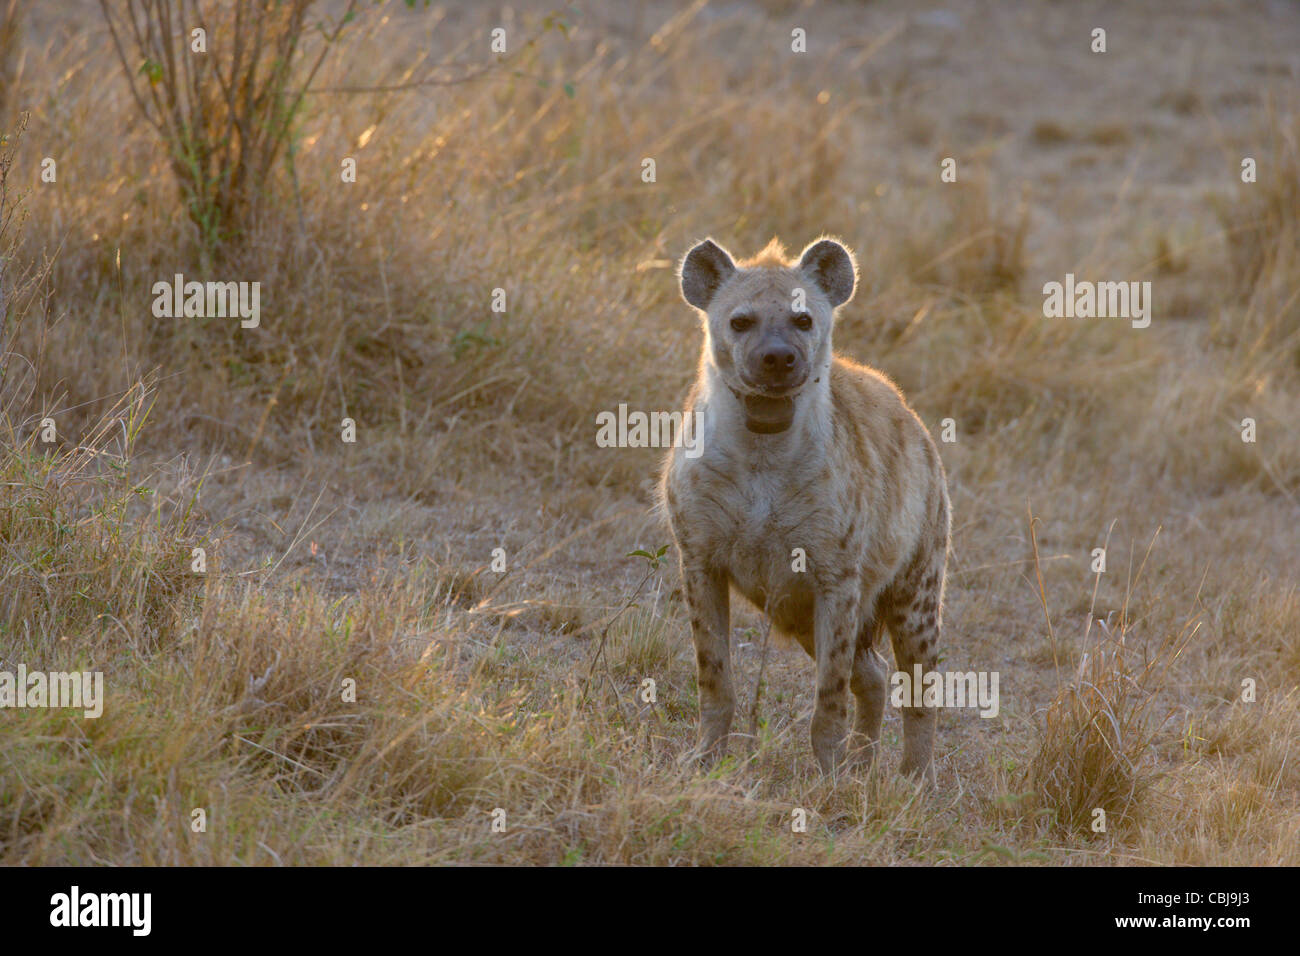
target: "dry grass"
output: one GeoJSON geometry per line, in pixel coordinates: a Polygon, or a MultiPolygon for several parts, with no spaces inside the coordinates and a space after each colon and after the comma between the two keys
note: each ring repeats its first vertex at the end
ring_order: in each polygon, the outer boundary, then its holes
{"type": "Polygon", "coordinates": [[[1072,681],[1062,686],[1046,711],[1039,732],[1039,745],[1028,769],[1028,784],[1036,799],[1036,806],[1060,834],[1069,835],[1091,831],[1099,833],[1136,826],[1147,812],[1159,773],[1156,745],[1173,714],[1155,712],[1158,691],[1168,684],[1177,657],[1196,633],[1194,627],[1166,638],[1153,652],[1143,648],[1144,659],[1130,646],[1123,628],[1113,637],[1101,625],[1102,638],[1083,654],[1072,681]]]}
{"type": "Polygon", "coordinates": [[[1300,684],[1300,479],[1296,104],[1286,99],[1295,11],[1226,13],[1207,0],[1199,19],[1147,6],[1106,5],[1114,51],[1104,70],[1061,40],[1074,22],[1053,6],[1033,25],[1002,9],[950,3],[962,39],[897,2],[788,8],[648,3],[561,14],[527,3],[500,24],[475,6],[365,5],[333,44],[311,31],[336,28],[346,4],[299,4],[311,41],[275,67],[259,122],[289,118],[281,141],[250,142],[245,172],[220,137],[238,105],[207,84],[231,62],[222,45],[202,76],[131,74],[142,101],[170,89],[213,124],[182,153],[211,164],[187,179],[162,114],[140,112],[97,7],[0,15],[5,129],[29,109],[27,131],[6,141],[0,239],[0,656],[4,667],[103,669],[109,701],[96,721],[55,710],[0,710],[0,861],[11,863],[1300,863],[1296,698],[1300,684]],[[699,328],[678,300],[671,267],[689,241],[711,232],[738,249],[837,233],[858,250],[863,283],[836,330],[838,348],[893,375],[932,428],[953,417],[959,440],[942,446],[956,517],[944,666],[1001,672],[1000,715],[940,714],[938,791],[918,794],[894,775],[901,722],[887,714],[883,768],[863,778],[820,779],[807,746],[812,666],[797,651],[764,645],[761,616],[737,607],[734,644],[743,740],[729,764],[704,775],[683,760],[695,733],[694,665],[674,572],[626,555],[668,542],[649,504],[658,451],[597,449],[593,416],[606,408],[674,408],[694,371],[699,328]],[[1154,282],[1154,324],[1043,318],[1040,288],[1063,274],[1154,282]],[[178,272],[189,278],[262,282],[262,324],[152,317],[152,284],[178,272]],[[1158,37],[1170,25],[1190,31],[1216,69],[1129,60],[1116,36],[1158,37]],[[255,214],[216,208],[238,174],[256,194],[255,214]],[[789,56],[789,21],[806,21],[816,56],[789,56]],[[504,24],[511,42],[503,63],[486,58],[487,31],[504,24]],[[1239,182],[1242,155],[1259,160],[1259,183],[1239,182]],[[1105,545],[1109,571],[1089,573],[1090,549],[1105,545]],[[958,183],[938,182],[945,156],[958,157],[958,183]],[[357,420],[357,444],[339,442],[341,418],[357,420]],[[1240,441],[1242,418],[1257,419],[1258,442],[1240,441]],[[42,158],[57,160],[57,183],[41,182],[42,158]],[[208,553],[206,574],[190,571],[194,547],[208,553]]]}

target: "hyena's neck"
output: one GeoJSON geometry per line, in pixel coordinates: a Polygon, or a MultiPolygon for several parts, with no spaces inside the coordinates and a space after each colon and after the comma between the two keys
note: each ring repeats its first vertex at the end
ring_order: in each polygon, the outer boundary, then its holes
{"type": "Polygon", "coordinates": [[[747,417],[743,396],[732,389],[712,362],[705,361],[697,407],[703,411],[704,451],[706,457],[711,449],[724,456],[745,461],[775,463],[784,459],[811,458],[829,441],[831,432],[830,415],[831,399],[829,362],[815,373],[794,399],[793,416],[788,427],[777,433],[756,433],[747,426],[747,417]]]}

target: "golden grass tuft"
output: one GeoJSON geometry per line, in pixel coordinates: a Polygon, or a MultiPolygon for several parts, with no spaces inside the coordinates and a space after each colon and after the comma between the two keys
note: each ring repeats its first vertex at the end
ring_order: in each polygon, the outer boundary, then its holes
{"type": "Polygon", "coordinates": [[[1135,653],[1122,635],[1105,637],[1084,653],[1072,680],[1060,689],[1044,713],[1039,730],[1039,746],[1028,767],[1029,785],[1035,792],[1037,805],[1059,832],[1068,835],[1120,831],[1139,825],[1150,809],[1148,804],[1160,770],[1155,744],[1172,715],[1160,712],[1157,693],[1187,636],[1167,640],[1145,661],[1134,664],[1135,653]],[[1105,826],[1101,832],[1092,830],[1098,820],[1105,826]]]}

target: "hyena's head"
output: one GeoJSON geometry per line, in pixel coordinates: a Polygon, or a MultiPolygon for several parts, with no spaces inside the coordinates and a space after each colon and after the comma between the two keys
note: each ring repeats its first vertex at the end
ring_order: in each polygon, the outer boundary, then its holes
{"type": "Polygon", "coordinates": [[[705,358],[715,367],[728,387],[744,402],[750,431],[779,432],[788,428],[793,417],[795,399],[811,379],[820,380],[828,370],[831,358],[831,338],[835,309],[853,297],[858,273],[852,253],[835,239],[823,238],[809,245],[797,260],[788,260],[776,239],[754,259],[737,264],[726,250],[709,238],[690,249],[680,265],[682,297],[706,316],[705,358]]]}

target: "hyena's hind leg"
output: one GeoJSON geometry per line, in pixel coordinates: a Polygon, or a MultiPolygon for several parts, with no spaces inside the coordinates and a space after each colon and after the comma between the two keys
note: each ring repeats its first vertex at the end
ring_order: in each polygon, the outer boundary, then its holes
{"type": "Polygon", "coordinates": [[[867,767],[873,762],[877,753],[888,686],[888,666],[877,650],[883,625],[879,617],[872,615],[867,617],[858,633],[852,670],[851,688],[856,700],[856,713],[851,744],[851,759],[856,766],[867,767]]]}
{"type": "MultiPolygon", "coordinates": [[[[923,676],[936,668],[941,630],[942,601],[947,549],[945,540],[942,547],[935,547],[921,552],[887,590],[881,602],[881,611],[890,634],[897,668],[914,683],[915,668],[919,663],[923,676]]],[[[937,720],[937,708],[920,706],[922,687],[914,684],[912,702],[915,706],[902,708],[904,751],[901,773],[935,782],[932,756],[937,720]]]]}

